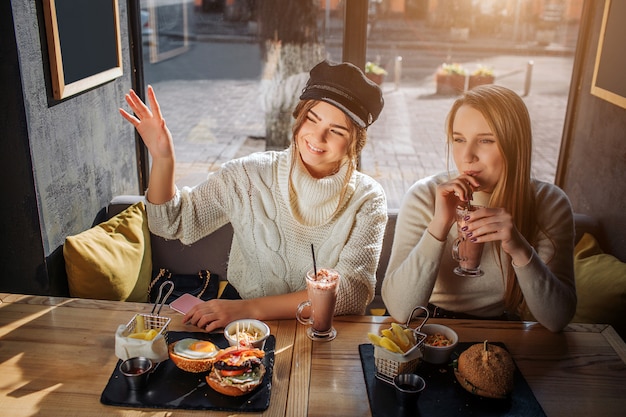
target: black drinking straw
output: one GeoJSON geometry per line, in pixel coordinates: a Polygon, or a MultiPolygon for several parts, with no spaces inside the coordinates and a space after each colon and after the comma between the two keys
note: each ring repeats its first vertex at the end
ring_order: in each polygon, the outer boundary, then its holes
{"type": "Polygon", "coordinates": [[[314,246],[312,243],[311,246],[312,256],[313,262],[314,276],[317,277],[316,261],[315,258],[314,246]]]}

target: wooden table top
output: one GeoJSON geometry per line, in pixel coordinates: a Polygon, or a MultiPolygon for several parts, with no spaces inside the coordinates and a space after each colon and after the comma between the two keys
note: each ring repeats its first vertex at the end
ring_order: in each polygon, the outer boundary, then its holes
{"type": "MultiPolygon", "coordinates": [[[[359,344],[368,343],[367,334],[389,326],[390,317],[348,316],[336,318],[337,338],[331,342],[312,342],[306,337],[305,328],[294,319],[267,322],[276,340],[275,359],[270,406],[263,414],[184,410],[162,410],[116,407],[100,404],[100,397],[117,363],[114,335],[118,325],[127,323],[136,312],[150,313],[151,305],[145,304],[0,293],[0,409],[3,415],[60,417],[75,416],[158,416],[162,417],[255,415],[272,416],[371,416],[358,348],[359,344]]],[[[428,322],[442,323],[454,328],[462,342],[489,340],[504,342],[547,416],[622,416],[626,407],[626,345],[612,327],[605,325],[573,324],[555,335],[536,323],[432,319],[428,322]]],[[[172,318],[170,331],[191,331],[181,320],[182,316],[164,307],[161,314],[172,318]]]]}

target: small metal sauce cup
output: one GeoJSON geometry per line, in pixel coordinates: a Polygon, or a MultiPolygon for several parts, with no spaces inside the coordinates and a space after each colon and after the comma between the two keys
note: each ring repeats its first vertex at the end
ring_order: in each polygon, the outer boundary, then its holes
{"type": "Polygon", "coordinates": [[[425,389],[426,385],[425,380],[417,374],[409,373],[402,373],[393,378],[393,386],[395,387],[396,397],[400,406],[406,408],[415,407],[421,392],[425,389]]]}
{"type": "Polygon", "coordinates": [[[119,367],[121,373],[124,375],[130,390],[137,391],[144,389],[147,384],[148,378],[154,367],[154,364],[151,359],[144,357],[133,357],[122,362],[119,367]]]}

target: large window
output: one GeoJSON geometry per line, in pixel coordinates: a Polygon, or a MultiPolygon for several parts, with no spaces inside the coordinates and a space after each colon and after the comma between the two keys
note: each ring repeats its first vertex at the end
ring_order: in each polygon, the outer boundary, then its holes
{"type": "MultiPolygon", "coordinates": [[[[368,13],[366,61],[383,69],[382,84],[386,105],[379,120],[368,131],[369,140],[361,157],[361,170],[378,180],[388,193],[389,207],[398,207],[405,191],[417,179],[446,169],[446,153],[443,130],[446,114],[457,93],[452,86],[438,87],[436,73],[444,69],[464,69],[467,75],[458,89],[469,88],[471,73],[481,69],[494,78],[488,80],[511,88],[524,97],[532,117],[536,144],[534,150],[534,175],[543,180],[554,181],[567,102],[582,0],[519,0],[515,1],[429,0],[370,0],[368,13]]],[[[275,57],[258,38],[263,29],[276,22],[263,22],[258,7],[262,0],[142,0],[144,81],[154,86],[169,127],[175,139],[178,185],[195,185],[229,159],[266,149],[267,113],[277,96],[268,86],[276,73],[275,57]]],[[[322,49],[313,48],[303,55],[322,56],[338,62],[343,58],[345,5],[357,0],[315,0],[316,38],[322,49]]],[[[281,25],[298,24],[292,19],[280,19],[281,25]]],[[[302,2],[283,1],[291,7],[302,2]]]]}

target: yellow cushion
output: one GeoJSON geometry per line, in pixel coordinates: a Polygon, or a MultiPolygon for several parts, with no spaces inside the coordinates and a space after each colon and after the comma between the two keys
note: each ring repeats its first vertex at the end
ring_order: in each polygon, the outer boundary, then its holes
{"type": "Polygon", "coordinates": [[[575,274],[578,302],[576,313],[572,321],[582,323],[596,323],[611,324],[619,331],[626,327],[626,264],[609,254],[603,253],[596,240],[591,234],[585,233],[575,248],[574,257],[575,274]]]}
{"type": "Polygon", "coordinates": [[[150,237],[144,203],[140,201],[109,220],[79,234],[67,237],[63,249],[70,294],[73,297],[126,301],[148,302],[148,288],[151,277],[152,267],[150,237]]]}

